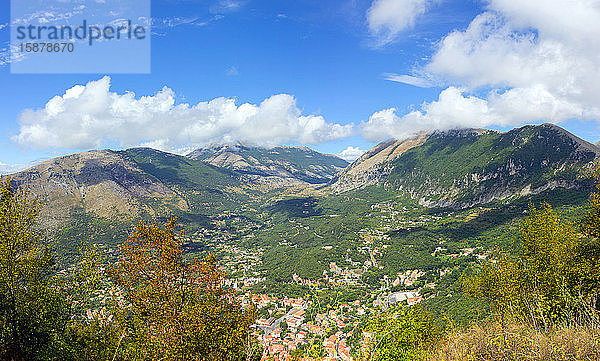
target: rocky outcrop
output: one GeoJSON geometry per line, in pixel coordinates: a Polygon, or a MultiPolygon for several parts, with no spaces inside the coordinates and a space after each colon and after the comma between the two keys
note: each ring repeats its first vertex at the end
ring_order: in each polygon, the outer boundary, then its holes
{"type": "Polygon", "coordinates": [[[399,157],[407,151],[421,145],[428,139],[429,135],[424,132],[414,137],[404,140],[399,140],[391,139],[379,144],[365,153],[333,179],[330,184],[330,189],[336,192],[342,192],[370,185],[376,184],[381,181],[388,175],[391,170],[389,163],[399,157]]]}

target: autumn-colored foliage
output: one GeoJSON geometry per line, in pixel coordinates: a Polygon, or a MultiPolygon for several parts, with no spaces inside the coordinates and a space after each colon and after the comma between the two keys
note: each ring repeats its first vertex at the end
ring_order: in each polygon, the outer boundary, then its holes
{"type": "Polygon", "coordinates": [[[181,246],[182,234],[175,230],[176,220],[172,219],[162,226],[140,222],[127,241],[122,244],[120,259],[111,267],[107,266],[98,246],[83,246],[78,262],[68,271],[58,272],[50,249],[43,244],[41,235],[36,231],[35,224],[39,209],[38,204],[25,187],[15,187],[8,177],[0,182],[0,360],[235,360],[248,359],[255,342],[249,332],[256,315],[253,308],[244,309],[231,292],[223,287],[223,275],[212,255],[202,260],[185,258],[181,246]]]}
{"type": "Polygon", "coordinates": [[[517,256],[502,255],[493,263],[483,264],[479,274],[465,281],[465,291],[472,296],[485,298],[491,301],[499,315],[517,317],[520,321],[530,323],[536,328],[547,328],[558,322],[583,322],[593,314],[598,290],[597,262],[584,254],[591,241],[578,233],[574,225],[561,219],[559,215],[547,204],[543,204],[539,209],[531,204],[528,217],[522,221],[517,256]]]}
{"type": "Polygon", "coordinates": [[[119,353],[124,359],[171,360],[229,360],[244,359],[250,343],[249,328],[255,319],[255,312],[251,309],[244,310],[231,293],[223,288],[223,274],[219,269],[213,256],[200,260],[188,260],[183,257],[181,246],[181,235],[175,229],[175,219],[171,219],[162,227],[152,224],[139,223],[137,229],[121,247],[122,257],[117,265],[109,271],[115,283],[121,289],[125,308],[116,319],[123,324],[123,348],[119,353]]]}
{"type": "Polygon", "coordinates": [[[494,264],[490,262],[483,264],[479,273],[464,282],[465,292],[473,296],[485,298],[492,302],[500,316],[516,317],[518,321],[530,324],[536,329],[547,329],[557,324],[595,324],[599,323],[597,301],[600,290],[600,212],[600,173],[597,169],[595,175],[597,191],[591,195],[586,216],[580,225],[573,224],[562,219],[549,204],[543,204],[539,207],[530,204],[529,215],[521,223],[516,255],[500,255],[494,264]]]}

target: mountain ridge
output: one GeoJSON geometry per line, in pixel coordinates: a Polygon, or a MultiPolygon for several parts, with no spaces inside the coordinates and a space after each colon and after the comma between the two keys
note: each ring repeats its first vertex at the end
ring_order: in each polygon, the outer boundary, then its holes
{"type": "Polygon", "coordinates": [[[73,211],[80,209],[85,213],[104,218],[112,218],[118,216],[128,216],[136,218],[142,216],[153,217],[169,215],[175,212],[191,212],[189,201],[189,189],[195,188],[194,193],[207,194],[221,192],[228,187],[238,185],[239,179],[227,170],[218,168],[177,155],[148,148],[133,148],[124,151],[102,150],[94,150],[72,154],[48,160],[26,170],[9,175],[14,183],[29,186],[33,195],[46,205],[41,210],[40,219],[43,225],[50,228],[61,224],[68,220],[73,211]]]}
{"type": "Polygon", "coordinates": [[[243,143],[233,144],[213,144],[207,147],[198,149],[188,154],[188,158],[200,160],[219,167],[226,168],[245,175],[249,181],[267,185],[278,186],[310,184],[317,185],[327,183],[340,171],[348,165],[346,161],[336,156],[317,152],[307,147],[295,147],[283,146],[268,148],[247,145],[243,143]]]}
{"type": "Polygon", "coordinates": [[[121,151],[96,150],[68,155],[48,160],[12,176],[14,183],[30,185],[33,194],[49,205],[41,211],[46,225],[53,226],[68,220],[72,211],[77,208],[101,217],[109,218],[119,215],[154,217],[169,214],[204,214],[238,206],[252,191],[283,193],[285,189],[319,189],[320,194],[341,193],[371,185],[375,185],[406,193],[428,207],[452,207],[463,208],[518,196],[524,196],[558,188],[582,189],[588,186],[590,176],[583,173],[600,155],[600,149],[555,125],[545,124],[518,128],[505,132],[477,129],[455,130],[443,132],[422,133],[405,140],[387,140],[372,148],[351,164],[337,157],[320,153],[305,147],[275,147],[270,149],[243,145],[212,145],[183,156],[148,148],[133,148],[121,151]]]}
{"type": "Polygon", "coordinates": [[[386,170],[382,167],[385,163],[393,160],[412,148],[422,145],[431,136],[427,133],[423,132],[413,137],[403,140],[389,139],[368,150],[355,161],[337,175],[329,184],[330,188],[335,192],[341,192],[363,186],[375,184],[385,176],[386,170]]]}
{"type": "MultiPolygon", "coordinates": [[[[464,208],[497,200],[537,193],[556,188],[586,188],[588,176],[583,173],[600,155],[600,149],[553,124],[517,127],[509,132],[500,132],[484,130],[455,130],[431,133],[423,143],[409,149],[393,159],[377,164],[378,176],[375,182],[409,194],[422,205],[430,207],[443,207],[464,208]]],[[[345,178],[341,177],[331,187],[342,191],[363,187],[369,183],[357,182],[343,189],[345,178]]]]}
{"type": "Polygon", "coordinates": [[[177,195],[160,181],[146,174],[133,162],[125,157],[117,151],[107,150],[93,150],[68,155],[48,160],[23,171],[11,175],[12,181],[18,184],[25,184],[29,186],[33,195],[49,205],[41,209],[41,218],[49,226],[54,226],[67,219],[73,208],[82,208],[99,216],[108,217],[118,214],[138,215],[143,206],[138,200],[154,197],[172,200],[178,203],[177,195]]]}

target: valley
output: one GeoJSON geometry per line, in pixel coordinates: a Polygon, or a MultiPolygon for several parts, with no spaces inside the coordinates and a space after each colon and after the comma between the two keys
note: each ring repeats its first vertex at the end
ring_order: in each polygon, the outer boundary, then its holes
{"type": "Polygon", "coordinates": [[[62,266],[66,268],[82,243],[97,243],[112,261],[119,257],[118,247],[138,220],[165,222],[170,216],[178,216],[178,226],[185,232],[183,240],[187,258],[215,255],[226,276],[226,287],[233,289],[244,304],[255,303],[260,315],[255,328],[256,335],[271,356],[280,358],[317,348],[332,358],[349,359],[370,336],[363,332],[365,319],[377,309],[396,304],[425,304],[434,312],[462,325],[485,314],[486,306],[462,295],[459,277],[486,259],[494,259],[497,250],[509,251],[530,203],[547,202],[567,218],[580,217],[593,185],[590,172],[600,150],[553,125],[526,126],[506,133],[472,130],[417,135],[410,140],[383,142],[350,165],[335,156],[323,155],[306,148],[280,147],[273,149],[250,147],[240,144],[228,146],[215,145],[181,156],[141,147],[122,151],[94,151],[54,159],[12,176],[14,183],[27,185],[45,206],[41,214],[41,225],[59,255],[62,266]]]}

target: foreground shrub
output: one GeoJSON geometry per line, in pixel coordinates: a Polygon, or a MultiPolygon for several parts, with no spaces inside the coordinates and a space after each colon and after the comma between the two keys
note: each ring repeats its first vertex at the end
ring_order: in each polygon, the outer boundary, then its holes
{"type": "Polygon", "coordinates": [[[499,316],[516,317],[523,322],[528,322],[536,328],[548,328],[553,325],[568,322],[582,324],[596,320],[596,299],[599,287],[600,271],[596,257],[599,250],[597,242],[578,233],[575,226],[561,219],[549,204],[543,204],[540,208],[530,206],[528,217],[521,222],[520,235],[516,256],[500,255],[498,260],[483,264],[479,273],[463,282],[465,293],[471,296],[487,299],[494,305],[499,316]]]}
{"type": "Polygon", "coordinates": [[[30,360],[58,358],[60,332],[65,328],[69,317],[69,307],[60,288],[56,284],[54,261],[49,249],[43,245],[42,238],[35,226],[35,221],[39,211],[38,203],[30,197],[26,188],[13,186],[9,177],[0,180],[0,360],[30,360]]]}
{"type": "Polygon", "coordinates": [[[426,360],[430,347],[441,337],[442,329],[434,316],[423,306],[418,305],[411,307],[398,306],[389,310],[373,316],[369,321],[366,329],[372,336],[366,340],[367,350],[361,359],[370,360],[386,360],[409,361],[426,360]]]}
{"type": "Polygon", "coordinates": [[[93,349],[100,350],[108,340],[116,359],[167,360],[240,360],[246,358],[250,345],[249,329],[256,317],[254,309],[244,310],[229,291],[223,288],[223,275],[212,256],[202,260],[187,260],[183,257],[180,236],[175,231],[175,218],[161,227],[155,224],[150,225],[140,222],[137,229],[121,247],[122,258],[109,272],[119,291],[110,311],[110,317],[104,324],[95,319],[81,334],[86,337],[100,335],[101,339],[91,337],[89,344],[98,343],[93,349]]]}
{"type": "Polygon", "coordinates": [[[0,360],[234,360],[251,359],[249,354],[255,345],[249,330],[256,317],[255,309],[243,309],[232,293],[223,287],[223,274],[218,267],[214,258],[188,260],[183,257],[181,235],[175,231],[175,218],[163,225],[139,223],[137,229],[121,247],[121,258],[109,271],[109,278],[104,272],[107,266],[97,247],[83,247],[77,263],[68,270],[58,272],[52,253],[34,226],[40,207],[25,187],[15,187],[9,178],[0,179],[0,360]]]}
{"type": "Polygon", "coordinates": [[[446,339],[432,354],[429,361],[453,361],[457,360],[470,361],[519,361],[523,360],[540,361],[555,360],[559,361],[600,360],[600,329],[578,327],[574,328],[559,327],[545,332],[537,331],[529,325],[514,323],[507,324],[503,326],[498,322],[491,323],[475,325],[466,330],[450,332],[446,339]]]}

